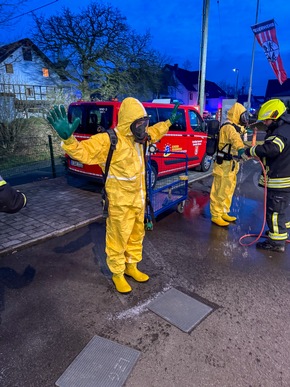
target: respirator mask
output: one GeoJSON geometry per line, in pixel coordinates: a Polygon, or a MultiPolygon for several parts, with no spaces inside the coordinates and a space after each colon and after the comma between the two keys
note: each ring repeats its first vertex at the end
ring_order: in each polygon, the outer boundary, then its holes
{"type": "Polygon", "coordinates": [[[143,144],[148,138],[147,127],[148,129],[149,123],[149,118],[150,117],[147,116],[143,117],[134,121],[130,126],[131,131],[134,137],[135,142],[143,144]]]}
{"type": "Polygon", "coordinates": [[[249,122],[249,115],[248,111],[245,111],[240,115],[239,124],[243,126],[247,126],[249,122]]]}

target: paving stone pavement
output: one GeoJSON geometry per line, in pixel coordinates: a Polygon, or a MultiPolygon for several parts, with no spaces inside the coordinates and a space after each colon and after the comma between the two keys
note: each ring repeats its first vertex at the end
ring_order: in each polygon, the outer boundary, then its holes
{"type": "Polygon", "coordinates": [[[101,198],[101,194],[70,186],[64,176],[53,179],[45,180],[14,187],[19,189],[27,195],[27,206],[19,212],[15,214],[10,214],[0,213],[0,255],[12,252],[19,249],[53,237],[58,236],[93,222],[102,217],[101,198]]]}
{"type": "MultiPolygon", "coordinates": [[[[26,247],[53,237],[59,236],[91,223],[102,217],[101,196],[100,192],[94,192],[69,185],[65,176],[52,179],[43,180],[18,186],[13,186],[26,194],[27,198],[27,206],[19,212],[15,214],[10,214],[0,213],[0,256],[26,247]]],[[[211,169],[207,172],[189,172],[189,183],[196,181],[211,175],[211,169]]]]}

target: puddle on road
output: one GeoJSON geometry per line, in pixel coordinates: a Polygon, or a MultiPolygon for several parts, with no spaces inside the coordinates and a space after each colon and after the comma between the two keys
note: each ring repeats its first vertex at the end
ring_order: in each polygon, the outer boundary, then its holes
{"type": "MultiPolygon", "coordinates": [[[[259,200],[247,199],[241,191],[241,185],[237,184],[231,207],[231,214],[237,217],[237,221],[232,223],[227,227],[220,227],[211,223],[210,204],[210,193],[205,191],[197,190],[189,190],[188,194],[188,198],[185,205],[183,214],[184,218],[194,226],[194,231],[200,234],[202,238],[201,245],[202,250],[206,249],[211,253],[212,251],[214,260],[235,260],[237,255],[243,258],[249,258],[250,251],[248,247],[240,244],[240,238],[248,234],[254,235],[260,233],[263,222],[263,203],[259,200]],[[238,249],[240,254],[235,254],[238,249]],[[206,239],[206,245],[202,241],[206,239]],[[204,219],[207,221],[200,221],[204,219]]],[[[256,238],[252,237],[243,239],[244,244],[250,243],[256,238]]],[[[243,170],[241,169],[239,179],[243,179],[243,170]]]]}

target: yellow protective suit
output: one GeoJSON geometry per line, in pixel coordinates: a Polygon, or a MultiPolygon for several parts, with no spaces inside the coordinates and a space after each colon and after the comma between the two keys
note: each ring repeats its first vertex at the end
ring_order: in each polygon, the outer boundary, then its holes
{"type": "MultiPolygon", "coordinates": [[[[215,160],[213,170],[213,181],[210,194],[210,209],[212,220],[223,219],[230,211],[232,200],[236,185],[236,177],[239,170],[239,164],[236,159],[227,161],[225,160],[219,165],[215,160]]],[[[244,106],[239,103],[235,103],[228,111],[227,118],[224,126],[221,127],[219,135],[219,140],[218,149],[221,150],[226,144],[231,145],[230,153],[235,156],[237,155],[237,151],[245,147],[241,137],[241,133],[238,133],[234,126],[228,124],[232,123],[239,126],[240,116],[246,110],[244,106]]],[[[240,127],[242,133],[244,127],[240,127]]],[[[227,146],[224,151],[227,151],[227,146]]]]}
{"type": "MultiPolygon", "coordinates": [[[[142,258],[142,246],[144,235],[144,217],[146,193],[145,178],[145,169],[143,149],[143,145],[135,142],[130,127],[132,122],[147,115],[145,108],[138,100],[130,97],[123,100],[118,115],[118,125],[115,129],[118,139],[117,145],[112,157],[106,183],[106,190],[109,202],[108,217],[106,221],[106,250],[108,267],[113,274],[124,274],[125,263],[139,263],[142,258]]],[[[62,148],[73,158],[84,164],[99,164],[104,171],[110,144],[108,133],[100,133],[78,143],[73,135],[68,139],[63,141],[62,148]]],[[[170,119],[147,128],[152,142],[158,141],[168,130],[171,125],[170,119]]]]}

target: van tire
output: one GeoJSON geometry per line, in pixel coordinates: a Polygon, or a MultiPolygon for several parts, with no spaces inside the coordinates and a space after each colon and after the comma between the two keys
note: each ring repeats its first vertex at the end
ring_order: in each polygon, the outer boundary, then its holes
{"type": "Polygon", "coordinates": [[[212,156],[205,154],[203,157],[201,162],[200,165],[195,168],[196,171],[205,172],[207,172],[210,168],[212,164],[212,156]]]}

